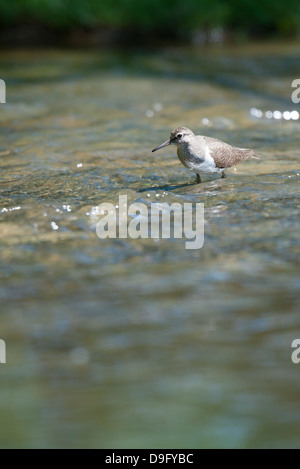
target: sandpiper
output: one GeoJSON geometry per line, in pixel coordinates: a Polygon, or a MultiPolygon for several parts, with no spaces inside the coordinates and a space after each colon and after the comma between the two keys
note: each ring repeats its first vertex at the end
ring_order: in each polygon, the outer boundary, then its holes
{"type": "Polygon", "coordinates": [[[152,150],[154,152],[173,143],[177,146],[177,154],[179,159],[184,166],[196,174],[196,182],[201,183],[201,175],[216,173],[220,173],[221,177],[225,177],[225,169],[234,166],[243,161],[250,158],[260,159],[255,154],[253,150],[249,149],[234,147],[220,140],[213,138],[194,134],[193,131],[185,127],[179,127],[172,131],[169,139],[152,150]]]}

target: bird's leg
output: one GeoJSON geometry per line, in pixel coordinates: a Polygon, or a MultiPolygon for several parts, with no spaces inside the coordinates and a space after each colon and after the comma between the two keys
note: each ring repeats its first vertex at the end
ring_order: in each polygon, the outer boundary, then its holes
{"type": "Polygon", "coordinates": [[[221,178],[226,178],[226,175],[224,171],[223,170],[221,178]]]}
{"type": "Polygon", "coordinates": [[[195,182],[197,183],[201,183],[201,179],[199,174],[197,172],[195,182]]]}

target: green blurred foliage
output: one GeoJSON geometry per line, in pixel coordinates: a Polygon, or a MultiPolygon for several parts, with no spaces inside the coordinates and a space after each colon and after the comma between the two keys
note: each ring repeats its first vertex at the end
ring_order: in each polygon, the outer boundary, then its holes
{"type": "Polygon", "coordinates": [[[193,29],[218,27],[218,26],[234,30],[248,32],[258,31],[275,32],[282,34],[296,34],[300,28],[300,4],[299,0],[203,0],[10,0],[0,0],[0,23],[9,25],[32,22],[60,28],[79,26],[93,27],[98,26],[108,26],[120,28],[144,28],[146,32],[165,31],[174,36],[183,36],[193,29]]]}

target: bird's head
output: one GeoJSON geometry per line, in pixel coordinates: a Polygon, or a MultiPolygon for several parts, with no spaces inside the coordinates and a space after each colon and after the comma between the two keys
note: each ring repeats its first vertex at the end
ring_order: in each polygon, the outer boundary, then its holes
{"type": "Polygon", "coordinates": [[[168,140],[154,148],[151,152],[154,152],[162,148],[171,144],[180,145],[185,144],[183,143],[188,143],[190,140],[194,135],[194,133],[189,129],[185,127],[180,127],[175,129],[171,132],[170,137],[168,140]]]}

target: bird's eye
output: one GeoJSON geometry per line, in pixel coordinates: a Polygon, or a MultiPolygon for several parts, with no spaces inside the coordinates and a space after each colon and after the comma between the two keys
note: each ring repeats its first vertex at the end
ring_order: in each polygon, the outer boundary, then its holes
{"type": "Polygon", "coordinates": [[[182,138],[183,134],[179,133],[178,135],[177,133],[177,138],[180,139],[182,138]]]}

